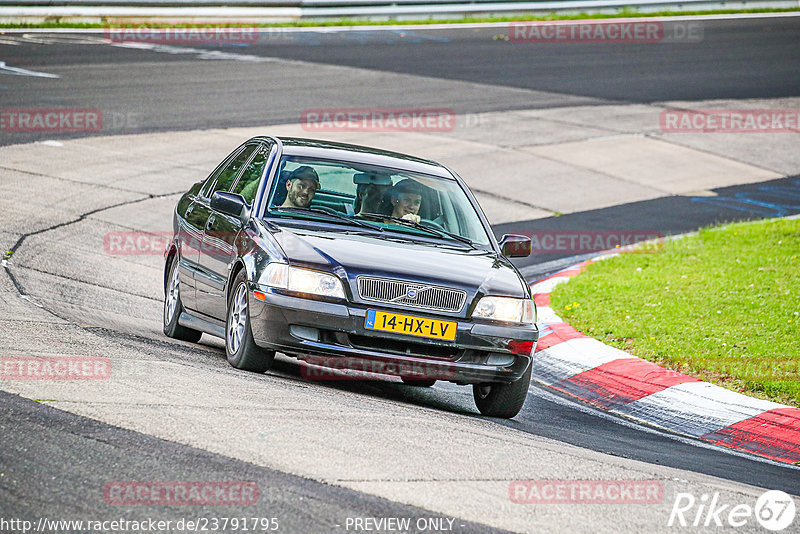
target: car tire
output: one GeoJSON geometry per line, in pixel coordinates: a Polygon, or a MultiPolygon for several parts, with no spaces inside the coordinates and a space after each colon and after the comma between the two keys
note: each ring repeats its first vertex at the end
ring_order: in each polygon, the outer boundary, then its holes
{"type": "Polygon", "coordinates": [[[518,414],[525,402],[531,378],[532,365],[529,365],[527,370],[523,376],[515,382],[505,383],[477,384],[473,385],[473,396],[477,407],[482,415],[501,418],[512,418],[518,414]]]}
{"type": "Polygon", "coordinates": [[[418,379],[411,377],[401,377],[402,382],[407,385],[421,387],[431,387],[435,384],[437,380],[433,379],[418,379]]]}
{"type": "Polygon", "coordinates": [[[198,342],[202,336],[202,332],[182,326],[178,322],[179,317],[184,310],[180,297],[180,281],[178,275],[178,260],[177,255],[171,256],[167,280],[165,286],[165,292],[163,312],[163,332],[169,337],[190,342],[198,342]]]}
{"type": "Polygon", "coordinates": [[[228,297],[225,332],[225,344],[227,360],[234,368],[259,373],[267,371],[272,365],[275,357],[275,352],[262,349],[254,341],[250,324],[249,303],[249,290],[245,271],[241,270],[236,276],[228,297]]]}

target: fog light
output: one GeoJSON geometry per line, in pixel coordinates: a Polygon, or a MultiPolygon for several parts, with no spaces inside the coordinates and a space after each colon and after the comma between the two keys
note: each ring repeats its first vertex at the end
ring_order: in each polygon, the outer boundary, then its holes
{"type": "Polygon", "coordinates": [[[514,356],[510,354],[502,353],[490,353],[486,360],[486,364],[490,365],[501,366],[507,366],[513,364],[515,360],[514,356]]]}
{"type": "Polygon", "coordinates": [[[319,341],[320,337],[320,332],[317,328],[295,325],[290,325],[290,332],[294,337],[305,340],[312,341],[319,341]]]}

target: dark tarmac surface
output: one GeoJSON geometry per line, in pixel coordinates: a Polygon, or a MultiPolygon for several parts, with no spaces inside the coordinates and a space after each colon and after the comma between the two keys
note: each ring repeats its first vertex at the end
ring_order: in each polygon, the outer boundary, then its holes
{"type": "MultiPolygon", "coordinates": [[[[0,60],[11,66],[61,75],[60,79],[0,74],[0,108],[78,106],[105,110],[119,119],[116,129],[105,128],[101,135],[296,122],[302,110],[311,107],[433,107],[445,105],[461,113],[578,105],[734,98],[770,98],[800,95],[800,18],[704,22],[702,42],[649,45],[524,44],[495,39],[504,29],[456,30],[373,31],[362,34],[279,34],[249,46],[194,47],[265,58],[269,57],[367,69],[334,79],[321,76],[308,81],[309,66],[299,68],[290,61],[187,61],[189,55],[136,50],[93,44],[68,44],[66,37],[52,38],[46,46],[20,37],[17,45],[0,44],[0,60]],[[399,88],[395,78],[381,78],[381,72],[419,76],[399,88]],[[497,90],[461,93],[462,83],[488,84],[497,90]],[[541,93],[521,94],[507,89],[527,89],[541,93]]],[[[121,510],[106,504],[99,489],[112,480],[252,480],[261,488],[261,501],[254,507],[190,510],[172,507],[125,510],[125,518],[152,517],[171,519],[240,514],[279,518],[283,532],[331,532],[349,516],[431,517],[437,515],[365,494],[288,475],[87,419],[0,392],[0,517],[38,518],[46,502],[48,513],[63,519],[114,518],[121,510]]],[[[693,471],[766,488],[797,492],[800,471],[679,440],[598,415],[534,388],[521,414],[501,425],[607,454],[693,471]]],[[[718,189],[716,197],[669,197],[543,219],[497,225],[496,234],[538,230],[551,231],[592,228],[628,230],[656,229],[666,234],[686,232],[716,222],[800,213],[800,176],[770,182],[718,189]]],[[[337,386],[397,402],[463,412],[466,388],[437,384],[435,395],[402,385],[352,384],[337,386]]],[[[0,145],[59,137],[37,134],[0,135],[0,145]]],[[[566,254],[538,254],[517,264],[522,267],[570,256],[566,254]]],[[[180,351],[163,338],[155,350],[145,338],[141,350],[180,351]]],[[[460,532],[487,532],[496,530],[462,521],[460,532]]],[[[222,357],[220,350],[205,346],[206,357],[222,357]]],[[[282,364],[281,372],[298,375],[297,366],[282,364]]]]}

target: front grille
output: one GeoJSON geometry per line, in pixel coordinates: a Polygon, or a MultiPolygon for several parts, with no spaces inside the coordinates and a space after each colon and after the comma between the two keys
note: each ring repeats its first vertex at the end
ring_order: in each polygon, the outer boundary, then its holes
{"type": "Polygon", "coordinates": [[[466,299],[466,291],[444,287],[413,283],[396,280],[360,276],[357,278],[359,295],[364,300],[392,304],[398,304],[406,306],[440,311],[457,312],[461,310],[466,299]]]}

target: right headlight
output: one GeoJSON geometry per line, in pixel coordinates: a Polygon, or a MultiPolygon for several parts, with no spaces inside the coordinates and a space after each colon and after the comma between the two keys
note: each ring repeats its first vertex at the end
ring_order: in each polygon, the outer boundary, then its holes
{"type": "Polygon", "coordinates": [[[533,323],[534,319],[534,315],[533,302],[529,299],[521,299],[508,297],[484,296],[479,301],[472,314],[472,318],[480,318],[515,323],[533,323]]]}
{"type": "Polygon", "coordinates": [[[285,289],[296,292],[335,298],[346,299],[341,280],[332,274],[288,265],[283,263],[270,263],[260,277],[258,283],[265,286],[285,289]]]}

